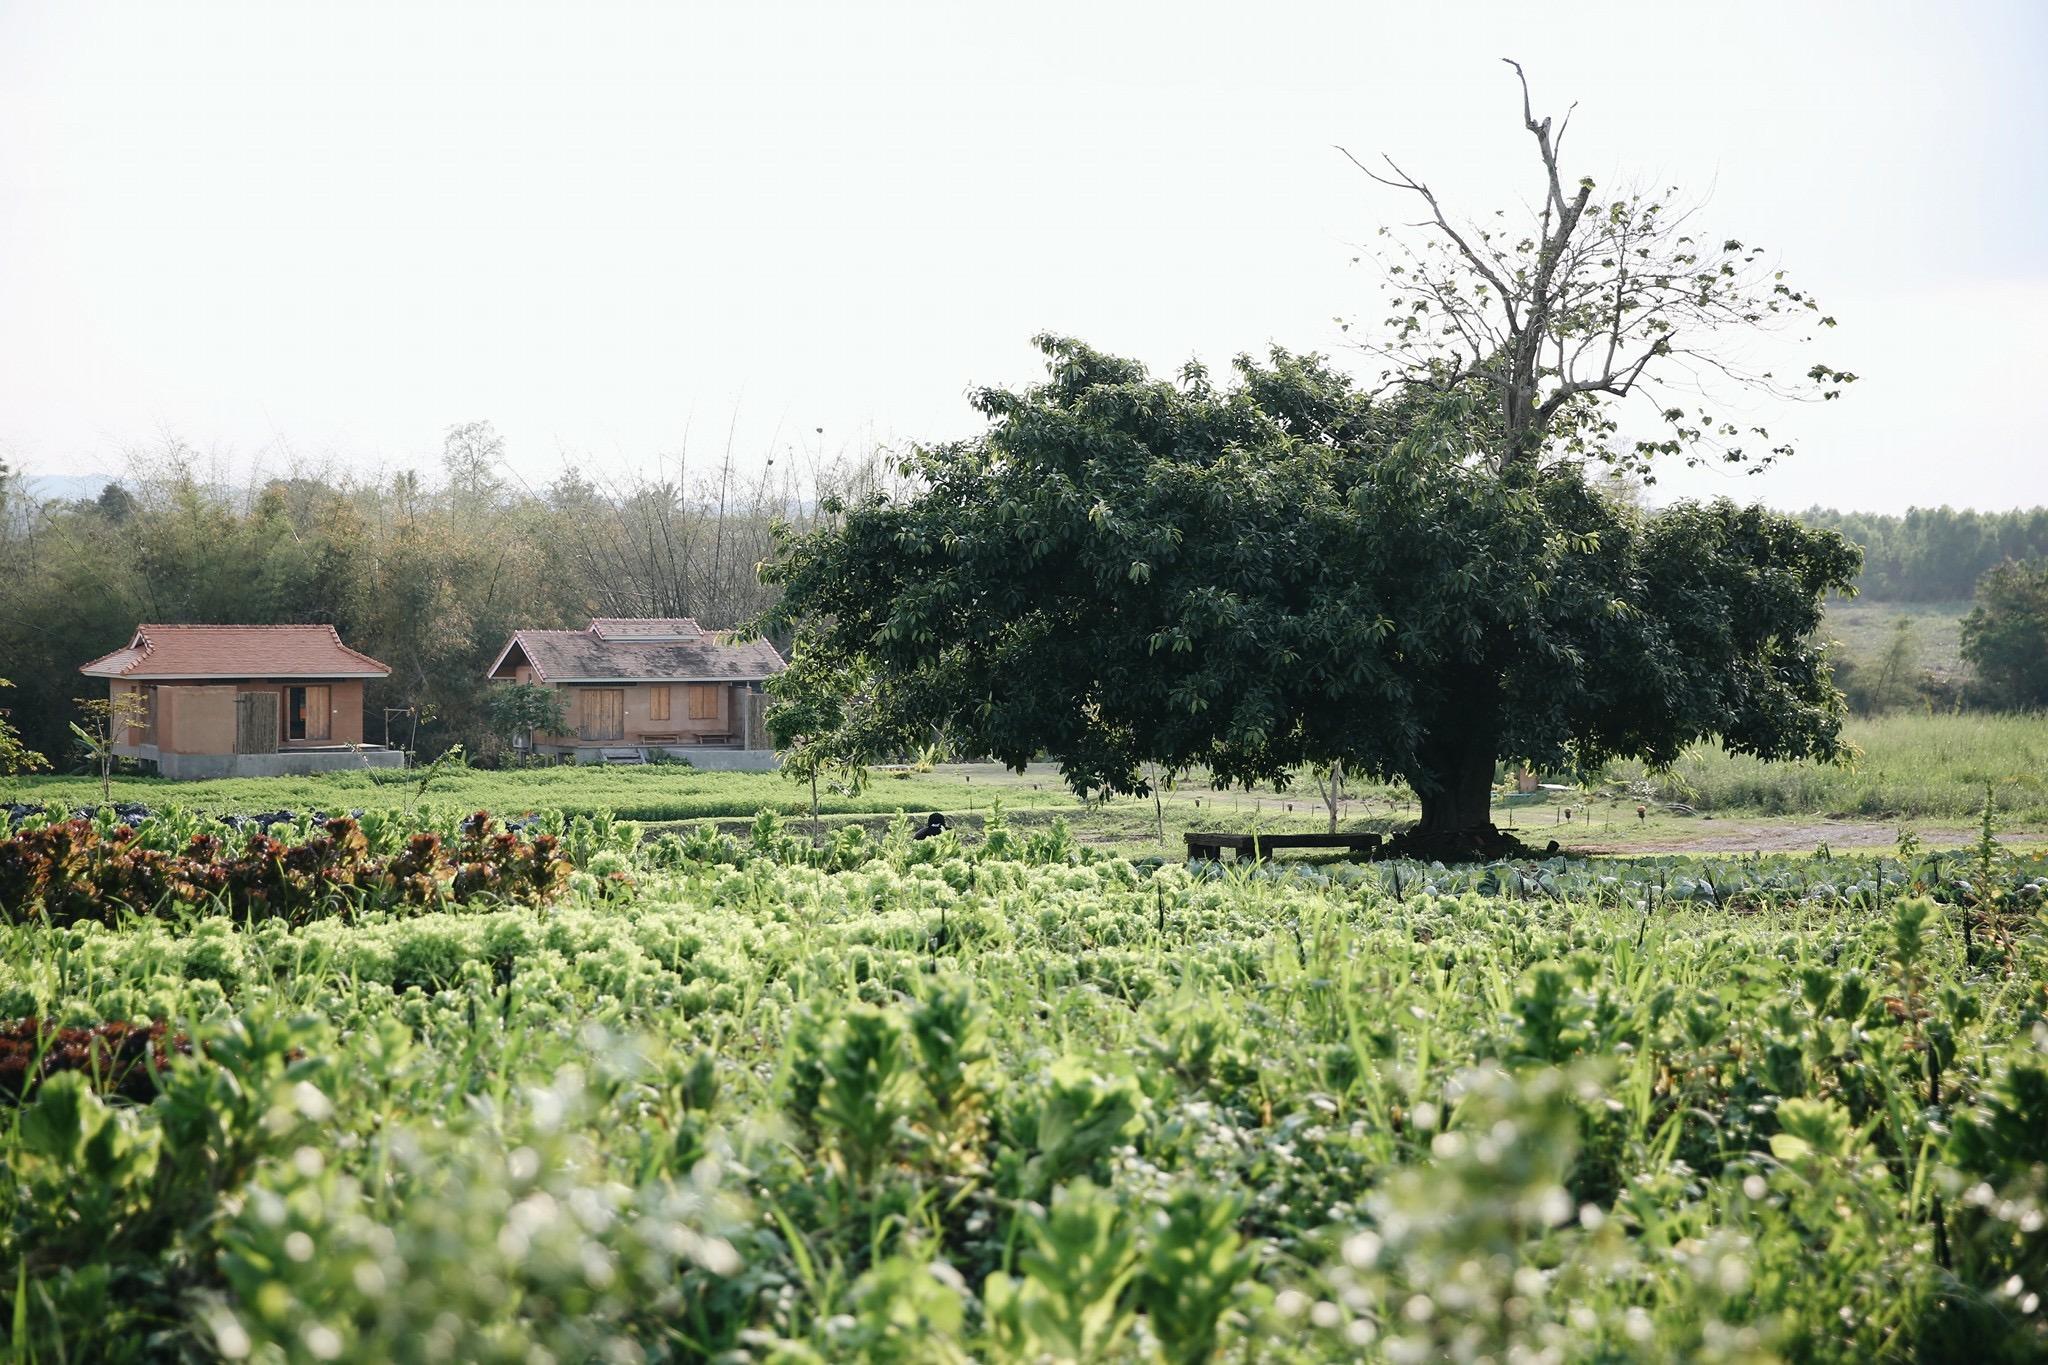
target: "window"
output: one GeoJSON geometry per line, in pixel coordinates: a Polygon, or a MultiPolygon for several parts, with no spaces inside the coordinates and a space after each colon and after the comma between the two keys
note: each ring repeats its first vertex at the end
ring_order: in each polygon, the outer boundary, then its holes
{"type": "Polygon", "coordinates": [[[585,688],[579,693],[578,738],[585,741],[621,740],[624,733],[624,689],[585,688]]]}
{"type": "Polygon", "coordinates": [[[292,687],[288,689],[288,717],[287,738],[294,740],[328,740],[331,736],[331,687],[322,685],[292,687]]]}
{"type": "Polygon", "coordinates": [[[715,720],[720,716],[719,687],[712,685],[691,684],[689,688],[689,718],[693,720],[715,720]]]}
{"type": "Polygon", "coordinates": [[[671,719],[671,688],[667,685],[655,685],[650,688],[650,719],[657,721],[667,721],[671,719]]]}

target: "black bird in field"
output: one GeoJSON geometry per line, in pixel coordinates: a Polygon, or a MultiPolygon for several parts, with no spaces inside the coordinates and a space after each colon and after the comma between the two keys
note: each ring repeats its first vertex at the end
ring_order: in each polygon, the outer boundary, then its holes
{"type": "Polygon", "coordinates": [[[934,812],[929,815],[926,824],[914,831],[911,837],[915,840],[937,837],[947,829],[948,823],[943,814],[934,812]]]}

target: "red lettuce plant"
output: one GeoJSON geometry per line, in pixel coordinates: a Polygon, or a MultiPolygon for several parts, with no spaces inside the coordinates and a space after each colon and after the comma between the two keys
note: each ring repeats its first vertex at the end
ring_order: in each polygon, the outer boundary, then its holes
{"type": "Polygon", "coordinates": [[[402,905],[430,906],[476,899],[537,904],[553,898],[567,886],[571,868],[555,837],[543,833],[529,840],[495,827],[489,813],[480,811],[463,821],[460,840],[451,848],[436,831],[417,832],[389,860],[373,857],[361,828],[348,816],[329,820],[314,835],[295,845],[255,832],[237,853],[210,832],[195,835],[180,854],[142,847],[133,828],[123,825],[106,832],[86,819],[47,823],[0,840],[0,920],[61,926],[84,920],[109,922],[122,912],[152,913],[173,905],[224,904],[230,912],[247,919],[282,918],[292,923],[402,905]]]}

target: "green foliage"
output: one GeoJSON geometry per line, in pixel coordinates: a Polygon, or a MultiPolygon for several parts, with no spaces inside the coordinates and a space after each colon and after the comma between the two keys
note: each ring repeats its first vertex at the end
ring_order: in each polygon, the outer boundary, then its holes
{"type": "Polygon", "coordinates": [[[99,778],[102,803],[110,799],[111,774],[117,759],[116,747],[125,742],[127,729],[143,724],[147,715],[147,705],[137,692],[118,689],[106,697],[78,698],[74,703],[85,723],[71,722],[68,728],[99,778]]]}
{"type": "MultiPolygon", "coordinates": [[[[943,1262],[922,1263],[905,1256],[891,1257],[864,1274],[850,1291],[853,1324],[831,1344],[840,1359],[856,1359],[876,1365],[967,1365],[972,1358],[963,1345],[966,1293],[957,1271],[943,1262]]],[[[790,1350],[787,1359],[824,1362],[832,1357],[817,1353],[790,1350]]]]}
{"type": "Polygon", "coordinates": [[[561,734],[568,731],[569,725],[560,690],[527,683],[512,683],[495,686],[487,693],[485,709],[494,735],[509,743],[538,734],[561,734]]]}
{"type": "Polygon", "coordinates": [[[986,1096],[986,1076],[990,1066],[986,1011],[963,978],[939,978],[926,987],[909,1017],[909,1033],[919,1076],[932,1112],[931,1127],[961,1139],[972,1135],[962,1127],[972,1123],[986,1096]]]}
{"type": "Polygon", "coordinates": [[[1598,494],[1570,467],[1498,469],[1481,457],[1485,415],[1456,401],[1373,402],[1317,358],[1275,353],[1268,362],[1239,361],[1236,385],[1221,390],[1193,369],[1176,385],[1070,340],[1041,338],[1051,378],[1032,390],[977,395],[992,427],[980,439],[920,450],[908,461],[918,492],[859,504],[826,529],[784,539],[768,575],[786,591],[769,624],[798,630],[798,650],[820,677],[867,669],[860,736],[901,749],[938,724],[961,746],[1016,766],[1047,750],[1077,791],[1145,792],[1148,762],[1172,772],[1202,767],[1223,781],[1281,780],[1303,764],[1341,759],[1350,774],[1403,781],[1459,817],[1490,791],[1496,757],[1515,754],[1558,769],[1629,753],[1665,762],[1709,734],[1740,752],[1778,759],[1837,754],[1842,707],[1813,634],[1823,596],[1854,576],[1855,553],[1838,539],[1754,507],[1682,505],[1649,517],[1598,494]]]}
{"type": "Polygon", "coordinates": [[[1988,703],[2010,709],[2040,709],[2048,706],[2048,558],[2027,563],[2008,561],[1994,567],[1978,582],[1975,605],[1962,625],[1962,652],[1976,671],[1976,682],[1988,703]]]}
{"type": "Polygon", "coordinates": [[[873,731],[876,717],[872,674],[856,661],[836,660],[800,641],[791,647],[785,670],[765,684],[771,703],[763,721],[779,754],[784,777],[809,786],[814,827],[820,815],[819,789],[821,782],[839,795],[858,795],[867,785],[868,766],[883,754],[883,740],[873,731]]]}
{"type": "MultiPolygon", "coordinates": [[[[26,746],[19,731],[12,723],[9,712],[0,708],[0,777],[49,769],[48,758],[26,746]]],[[[0,677],[0,688],[13,688],[13,682],[0,677]]]]}
{"type": "Polygon", "coordinates": [[[1133,1077],[1104,1075],[1079,1058],[1066,1057],[1054,1062],[1022,1096],[1002,1125],[1017,1144],[1003,1154],[1004,1166],[997,1172],[1025,1198],[1042,1199],[1061,1182],[1106,1175],[1108,1159],[1115,1148],[1141,1130],[1146,1102],[1142,1089],[1133,1077]]]}
{"type": "Polygon", "coordinates": [[[987,1278],[983,1291],[997,1339],[1015,1359],[1106,1360],[1131,1329],[1135,1317],[1125,1300],[1125,1290],[1139,1270],[1139,1254],[1133,1221],[1111,1194],[1085,1181],[1074,1181],[1053,1192],[1050,1210],[1028,1213],[1023,1228],[1029,1243],[1020,1258],[1021,1280],[998,1271],[987,1278]]]}
{"type": "MultiPolygon", "coordinates": [[[[1986,874],[1954,855],[1528,864],[1218,868],[1067,859],[894,835],[828,854],[765,818],[755,836],[629,843],[622,822],[537,822],[636,883],[628,902],[585,880],[543,909],[487,901],[302,922],[199,916],[0,926],[0,1017],[35,1016],[0,1036],[60,1055],[38,1086],[0,1084],[1,1353],[28,1359],[468,1360],[1169,1361],[1796,1359],[2040,1358],[2048,1118],[2048,862],[2004,856],[1986,874]],[[163,1021],[162,1031],[65,1028],[125,1019],[163,1021]],[[1960,935],[1969,910],[1986,930],[1973,962],[1960,935]]],[[[183,815],[135,831],[147,847],[191,838],[183,815]]],[[[394,821],[373,843],[403,849],[420,823],[394,821]]]]}
{"type": "Polygon", "coordinates": [[[1254,1276],[1258,1257],[1237,1230],[1244,1211],[1236,1199],[1186,1187],[1173,1191],[1151,1217],[1148,1241],[1135,1285],[1135,1300],[1160,1343],[1162,1356],[1173,1365],[1201,1365],[1218,1357],[1225,1322],[1254,1276]]]}
{"type": "Polygon", "coordinates": [[[22,1110],[18,1129],[19,1155],[30,1201],[53,1218],[54,1226],[46,1226],[40,1244],[46,1255],[86,1256],[102,1248],[123,1224],[139,1213],[158,1162],[161,1132],[131,1107],[111,1108],[94,1093],[87,1075],[73,1070],[54,1076],[38,1088],[35,1101],[22,1110]]]}
{"type": "Polygon", "coordinates": [[[819,1049],[816,1117],[820,1128],[832,1142],[855,1188],[866,1188],[889,1151],[910,1111],[913,1079],[903,1019],[894,1011],[855,1005],[840,1014],[819,1049]]]}

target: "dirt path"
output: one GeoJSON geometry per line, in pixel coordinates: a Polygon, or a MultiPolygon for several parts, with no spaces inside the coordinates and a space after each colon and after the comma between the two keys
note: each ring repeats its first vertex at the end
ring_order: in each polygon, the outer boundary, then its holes
{"type": "MultiPolygon", "coordinates": [[[[1596,854],[1794,852],[1811,852],[1823,843],[1831,849],[1871,849],[1896,845],[1899,829],[1898,825],[1872,821],[1702,819],[1697,833],[1675,835],[1667,828],[1637,840],[1608,836],[1587,843],[1561,836],[1561,841],[1570,852],[1596,854]]],[[[1979,831],[1966,826],[1912,827],[1923,847],[1933,849],[1958,848],[1974,843],[1979,831]]],[[[2048,833],[2037,831],[1999,831],[1997,838],[2008,846],[2035,845],[2048,839],[2048,833]]]]}

